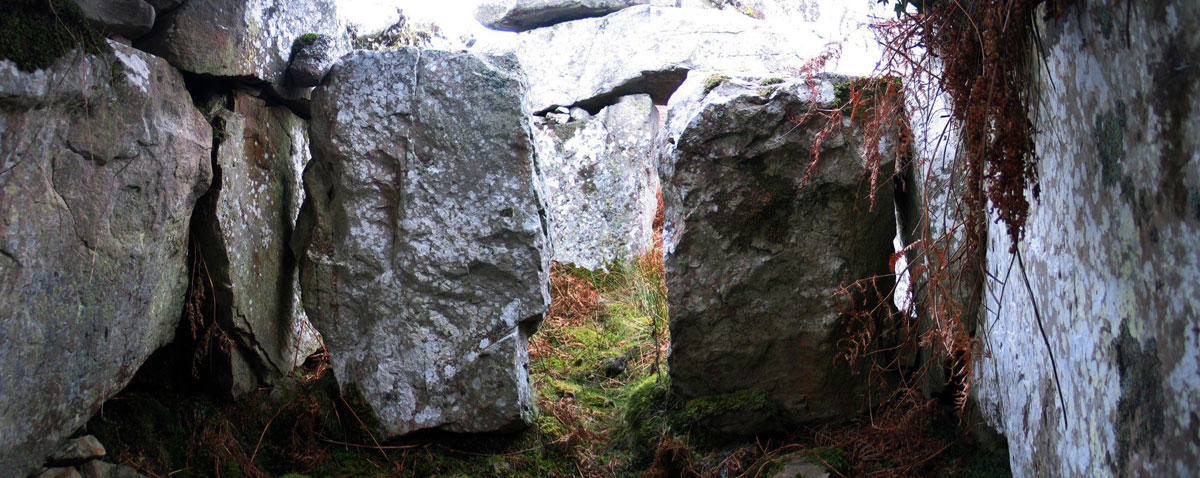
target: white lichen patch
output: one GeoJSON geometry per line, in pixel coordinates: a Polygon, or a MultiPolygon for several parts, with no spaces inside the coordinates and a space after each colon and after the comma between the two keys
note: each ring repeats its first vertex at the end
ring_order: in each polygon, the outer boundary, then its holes
{"type": "Polygon", "coordinates": [[[141,55],[133,54],[122,49],[113,49],[113,53],[123,66],[123,70],[127,79],[144,92],[149,92],[150,70],[149,65],[142,59],[141,55]]]}

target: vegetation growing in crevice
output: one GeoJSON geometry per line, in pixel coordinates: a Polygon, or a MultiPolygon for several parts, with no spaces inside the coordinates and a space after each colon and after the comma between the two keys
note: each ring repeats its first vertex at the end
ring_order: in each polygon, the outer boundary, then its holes
{"type": "Polygon", "coordinates": [[[903,90],[903,86],[899,77],[893,76],[886,77],[871,77],[857,78],[834,84],[835,102],[833,107],[838,109],[849,108],[852,118],[876,106],[874,102],[878,100],[887,101],[896,101],[900,99],[900,95],[903,90]]]}
{"type": "Polygon", "coordinates": [[[744,3],[740,0],[708,0],[715,7],[722,10],[727,9],[733,10],[755,19],[765,19],[765,15],[762,11],[744,3]]]}
{"type": "Polygon", "coordinates": [[[703,93],[706,95],[724,83],[730,80],[729,76],[719,74],[715,74],[710,76],[705,80],[703,93]]]}
{"type": "Polygon", "coordinates": [[[31,71],[47,67],[72,49],[80,48],[87,53],[100,53],[107,49],[104,39],[87,22],[79,9],[72,0],[14,0],[11,5],[5,5],[6,11],[0,18],[0,59],[12,60],[20,70],[31,71]]]}
{"type": "MultiPolygon", "coordinates": [[[[980,255],[986,242],[989,211],[996,213],[1016,248],[1022,237],[1029,208],[1027,191],[1036,199],[1038,193],[1032,105],[1031,77],[1035,53],[1034,10],[1043,0],[1019,0],[1012,2],[913,2],[895,0],[898,19],[878,25],[886,51],[876,80],[857,80],[887,84],[886,92],[901,104],[899,84],[893,86],[890,79],[904,76],[910,94],[933,90],[948,97],[951,118],[959,131],[959,138],[943,138],[939,144],[956,143],[959,156],[947,212],[954,223],[937,232],[930,225],[930,211],[925,210],[910,245],[891,259],[894,266],[904,255],[910,265],[906,271],[917,310],[938,320],[913,322],[908,312],[900,313],[889,306],[895,290],[880,290],[872,277],[843,288],[842,299],[848,318],[865,332],[855,333],[843,343],[848,360],[869,360],[877,376],[888,371],[902,374],[900,386],[922,388],[930,381],[945,381],[934,388],[948,387],[961,413],[965,410],[979,344],[975,334],[983,277],[980,255]],[[923,357],[915,366],[904,357],[923,357]],[[877,300],[862,301],[863,295],[877,300]]],[[[857,113],[865,105],[878,106],[878,88],[855,88],[853,83],[839,87],[839,107],[857,113]]],[[[903,161],[909,168],[928,168],[933,158],[917,157],[903,161]]],[[[891,125],[888,118],[876,115],[864,118],[868,125],[879,122],[891,125]]],[[[868,172],[878,168],[877,163],[868,163],[868,172]]],[[[906,184],[897,184],[903,195],[906,184]]],[[[920,173],[909,176],[921,181],[920,173]]]]}
{"type": "Polygon", "coordinates": [[[398,20],[383,31],[376,34],[359,36],[353,31],[355,49],[378,50],[385,50],[408,46],[417,47],[429,47],[436,38],[445,38],[438,25],[416,23],[401,10],[397,8],[398,20]]]}
{"type": "Polygon", "coordinates": [[[214,364],[227,362],[233,351],[234,343],[232,339],[218,320],[216,290],[202,250],[194,236],[189,233],[189,283],[180,330],[185,329],[189,332],[185,340],[178,332],[176,340],[182,343],[191,344],[190,374],[193,378],[198,379],[202,377],[202,369],[212,370],[214,364]]]}
{"type": "Polygon", "coordinates": [[[315,43],[322,35],[315,33],[305,33],[295,39],[292,45],[291,54],[294,55],[302,49],[315,43]]]}
{"type": "MultiPolygon", "coordinates": [[[[896,134],[897,168],[906,174],[894,178],[898,195],[926,195],[910,229],[909,245],[890,259],[896,275],[906,274],[914,304],[906,312],[892,308],[895,290],[873,276],[842,287],[837,295],[850,333],[840,344],[845,360],[868,362],[872,379],[885,399],[878,410],[925,407],[917,398],[931,392],[939,405],[951,405],[964,418],[982,339],[976,335],[984,274],[981,256],[986,245],[990,212],[998,217],[1012,241],[1014,255],[1023,236],[1030,198],[1038,197],[1032,81],[1036,52],[1035,9],[1043,0],[1019,0],[1011,2],[971,2],[879,0],[896,5],[897,19],[876,26],[886,51],[875,76],[837,84],[833,110],[821,110],[815,103],[807,113],[796,115],[796,123],[823,116],[832,126],[846,113],[864,129],[863,145],[878,144],[885,134],[896,134]],[[958,152],[948,190],[929,191],[929,184],[912,184],[923,181],[942,151],[919,151],[931,156],[914,156],[904,108],[907,94],[923,95],[917,101],[932,101],[931,93],[947,97],[956,137],[937,138],[935,148],[955,144],[958,152]],[[933,226],[928,195],[949,197],[945,212],[950,225],[933,226]]],[[[921,462],[879,462],[880,469],[855,471],[874,475],[915,476],[923,466],[915,466],[954,449],[953,440],[945,446],[891,451],[885,455],[926,456],[921,462]]],[[[880,181],[891,180],[868,147],[864,181],[873,193],[880,181]]],[[[919,426],[875,430],[901,443],[919,443],[919,426]]],[[[813,147],[810,172],[817,167],[822,130],[813,147]]],[[[827,58],[817,57],[806,73],[813,77],[827,58]]],[[[963,431],[975,425],[964,419],[963,431]]],[[[850,440],[862,446],[863,436],[850,440]]],[[[1051,6],[1050,14],[1062,14],[1051,6]]]]}

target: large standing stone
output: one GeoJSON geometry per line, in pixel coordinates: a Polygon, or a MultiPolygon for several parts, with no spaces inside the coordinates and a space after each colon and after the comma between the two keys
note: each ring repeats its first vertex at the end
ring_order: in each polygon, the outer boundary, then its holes
{"type": "Polygon", "coordinates": [[[689,70],[704,69],[749,72],[782,72],[798,68],[825,48],[827,43],[811,34],[800,35],[789,29],[776,29],[765,23],[732,11],[688,9],[634,6],[603,17],[578,20],[522,33],[517,53],[531,83],[528,95],[531,106],[537,112],[550,110],[557,106],[581,106],[595,111],[624,95],[644,93],[651,95],[657,104],[664,104],[672,92],[681,84],[689,70]]]}
{"type": "Polygon", "coordinates": [[[1200,59],[1200,4],[1193,2],[1152,2],[1134,5],[1132,16],[1107,16],[1129,6],[1120,0],[1065,5],[1061,17],[1046,19],[1038,54],[1046,75],[1033,79],[1040,115],[1035,118],[1040,196],[1027,191],[1031,206],[1018,260],[1009,252],[1013,244],[1001,225],[990,230],[986,265],[992,277],[983,296],[988,349],[976,365],[976,390],[984,414],[1008,439],[1013,476],[1195,476],[1200,467],[1200,253],[1200,59]]]}
{"type": "Polygon", "coordinates": [[[193,229],[215,290],[216,321],[227,330],[238,345],[232,353],[228,387],[235,396],[252,390],[290,371],[312,351],[301,345],[305,319],[296,299],[299,293],[294,282],[295,260],[288,246],[303,195],[299,179],[310,156],[307,123],[283,106],[268,107],[261,99],[235,92],[232,97],[232,110],[221,110],[216,116],[219,127],[216,160],[218,184],[197,204],[193,229]]]}
{"type": "Polygon", "coordinates": [[[533,405],[527,369],[526,342],[546,309],[549,254],[545,219],[534,162],[527,111],[521,105],[522,84],[513,58],[403,48],[384,52],[356,52],[341,61],[314,95],[312,128],[313,160],[304,176],[308,197],[301,215],[297,244],[307,244],[300,261],[304,306],[324,337],[342,391],[361,396],[374,410],[387,437],[433,427],[462,432],[504,430],[530,423],[533,405]]]}
{"type": "Polygon", "coordinates": [[[847,118],[821,142],[821,162],[802,188],[815,136],[827,123],[818,115],[799,122],[811,105],[829,109],[835,100],[833,78],[818,78],[815,90],[800,79],[722,78],[693,74],[670,101],[661,169],[666,217],[664,244],[672,346],[669,361],[673,389],[684,398],[743,402],[746,408],[711,418],[710,425],[727,432],[755,433],[778,425],[767,417],[775,412],[787,423],[810,423],[852,416],[863,407],[864,376],[853,376],[845,361],[837,360],[838,342],[848,328],[833,297],[841,285],[887,272],[895,230],[891,178],[896,146],[892,140],[867,145],[862,132],[847,118]],[[881,171],[875,205],[870,204],[864,166],[870,147],[881,150],[881,171]]]}
{"type": "Polygon", "coordinates": [[[518,32],[548,26],[567,21],[602,16],[635,5],[649,3],[649,0],[489,0],[479,5],[475,14],[477,21],[492,29],[518,32]]]}
{"type": "Polygon", "coordinates": [[[619,102],[602,110],[596,116],[561,124],[547,121],[533,127],[540,165],[545,176],[555,261],[598,270],[613,261],[638,257],[651,249],[653,242],[653,222],[657,209],[658,174],[651,155],[653,134],[657,128],[657,112],[648,95],[623,97],[619,102]]]}
{"type": "Polygon", "coordinates": [[[339,19],[334,0],[189,0],[181,6],[163,15],[154,31],[138,43],[139,48],[167,59],[173,65],[187,72],[217,76],[254,78],[280,87],[289,86],[286,82],[286,71],[295,40],[307,33],[325,34],[334,39],[337,52],[347,52],[350,46],[344,23],[339,19]]]}
{"type": "Polygon", "coordinates": [[[193,105],[180,74],[163,60],[112,42],[110,54],[83,56],[73,51],[47,69],[21,73],[12,62],[0,61],[0,432],[0,470],[23,477],[65,438],[83,424],[105,399],[123,388],[149,354],[172,338],[182,308],[187,279],[185,264],[188,222],[195,201],[209,186],[211,128],[193,105]]]}

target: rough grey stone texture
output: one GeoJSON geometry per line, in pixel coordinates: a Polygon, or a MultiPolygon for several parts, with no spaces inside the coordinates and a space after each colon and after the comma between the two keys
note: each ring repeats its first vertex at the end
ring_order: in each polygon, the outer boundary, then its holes
{"type": "Polygon", "coordinates": [[[298,290],[294,281],[295,263],[289,244],[303,195],[300,177],[310,157],[307,122],[280,106],[268,107],[264,101],[239,92],[232,95],[232,110],[221,109],[215,116],[224,129],[219,132],[216,159],[218,184],[197,203],[193,229],[215,289],[216,320],[229,332],[237,345],[233,354],[228,384],[230,392],[235,396],[251,391],[290,371],[312,351],[302,347],[305,317],[298,304],[298,290]]]}
{"type": "Polygon", "coordinates": [[[1200,111],[1200,29],[1200,4],[1188,2],[1134,4],[1132,16],[1108,14],[1126,9],[1126,2],[1114,0],[1067,5],[1063,15],[1042,25],[1046,75],[1035,79],[1041,115],[1036,120],[1041,196],[1032,203],[1024,241],[1019,242],[1029,286],[1008,252],[1011,244],[1002,226],[991,229],[987,268],[999,280],[989,282],[986,297],[988,352],[976,366],[978,395],[984,414],[1008,438],[1013,476],[1194,476],[1200,467],[1200,417],[1200,285],[1200,111]],[[1049,354],[1054,356],[1067,409],[1059,404],[1049,354]],[[1048,351],[1038,330],[1034,303],[1051,345],[1048,351]]]}
{"type": "Polygon", "coordinates": [[[788,29],[777,29],[739,13],[727,11],[634,6],[603,17],[578,20],[522,33],[516,52],[530,80],[529,103],[536,112],[550,110],[557,106],[584,106],[594,111],[624,95],[647,93],[662,105],[684,79],[688,70],[704,69],[746,72],[786,71],[800,66],[824,48],[825,42],[802,41],[788,29]]]}
{"type": "Polygon", "coordinates": [[[895,229],[890,178],[896,147],[888,134],[877,144],[864,144],[863,133],[846,118],[821,144],[821,162],[806,184],[801,187],[816,133],[827,125],[818,117],[799,124],[789,119],[801,116],[812,103],[827,109],[835,101],[833,83],[841,78],[819,78],[815,92],[800,78],[764,86],[762,78],[737,78],[719,82],[693,73],[670,101],[660,168],[665,209],[664,247],[672,345],[669,361],[673,390],[686,400],[732,392],[763,396],[770,405],[740,412],[736,419],[714,419],[711,425],[725,432],[748,434],[768,430],[779,423],[757,415],[776,411],[784,423],[805,424],[851,417],[864,407],[865,376],[853,376],[845,361],[835,360],[846,326],[833,297],[841,284],[886,273],[895,229]],[[867,148],[880,148],[883,173],[873,210],[868,198],[864,167],[867,148]]]}
{"type": "Polygon", "coordinates": [[[336,45],[336,40],[327,35],[320,35],[314,40],[298,48],[294,48],[288,71],[292,84],[299,87],[313,87],[318,85],[343,51],[339,51],[336,45]]]}
{"type": "Polygon", "coordinates": [[[144,0],[75,0],[76,4],[91,23],[101,31],[115,33],[129,39],[136,39],[150,32],[155,23],[156,9],[144,0]]]}
{"type": "Polygon", "coordinates": [[[0,61],[0,278],[0,383],[0,468],[24,477],[68,435],[82,425],[104,400],[122,388],[150,353],[170,340],[180,316],[187,281],[185,265],[188,223],[195,200],[209,187],[211,128],[193,106],[180,74],[163,60],[111,41],[112,54],[89,56],[70,53],[48,69],[21,73],[12,62],[0,61]]]}
{"type": "MultiPolygon", "coordinates": [[[[345,26],[338,16],[334,0],[188,0],[182,6],[163,15],[152,33],[137,43],[138,48],[167,59],[173,65],[186,72],[227,77],[248,77],[268,82],[278,87],[286,87],[286,73],[294,40],[305,33],[325,34],[334,39],[335,58],[351,48],[345,26]]],[[[281,91],[283,96],[300,96],[298,92],[281,91]]]]}
{"type": "Polygon", "coordinates": [[[485,26],[492,29],[517,32],[535,29],[573,20],[603,16],[631,6],[649,3],[648,0],[489,0],[479,4],[475,13],[476,19],[485,26]]]}
{"type": "Polygon", "coordinates": [[[505,430],[529,424],[534,414],[527,368],[526,338],[536,329],[548,302],[547,277],[550,256],[544,208],[535,167],[527,112],[520,103],[523,87],[514,59],[443,51],[403,48],[384,52],[358,51],[341,59],[314,94],[311,133],[314,158],[304,176],[308,197],[302,211],[296,244],[304,247],[300,271],[305,308],[324,338],[338,380],[345,394],[361,394],[374,409],[386,437],[434,427],[460,432],[505,430]]]}
{"type": "Polygon", "coordinates": [[[648,95],[627,96],[590,118],[559,124],[544,121],[534,126],[534,138],[545,179],[555,261],[600,270],[613,261],[637,258],[653,247],[653,222],[657,209],[658,174],[651,154],[654,131],[657,127],[657,113],[648,95]]]}
{"type": "Polygon", "coordinates": [[[81,437],[69,439],[59,445],[51,455],[47,458],[47,462],[57,466],[72,465],[80,463],[85,461],[102,457],[106,455],[106,451],[102,444],[92,435],[86,435],[81,437]]]}

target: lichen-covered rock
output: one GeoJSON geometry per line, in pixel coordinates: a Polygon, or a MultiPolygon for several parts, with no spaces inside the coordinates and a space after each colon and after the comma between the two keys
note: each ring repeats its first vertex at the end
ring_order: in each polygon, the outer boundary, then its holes
{"type": "Polygon", "coordinates": [[[651,249],[653,241],[653,222],[657,209],[658,174],[651,153],[653,135],[657,126],[657,112],[648,95],[627,96],[588,119],[572,113],[582,119],[561,124],[546,122],[534,126],[534,137],[546,185],[555,261],[592,269],[600,269],[610,262],[638,257],[651,249]]]}
{"type": "Polygon", "coordinates": [[[101,31],[115,33],[129,39],[136,39],[151,31],[155,21],[156,11],[150,4],[143,0],[73,0],[87,19],[101,31]]]}
{"type": "Polygon", "coordinates": [[[405,48],[382,52],[358,51],[341,59],[314,94],[311,133],[314,155],[304,179],[309,196],[302,210],[296,244],[302,247],[301,274],[304,307],[324,338],[337,379],[346,394],[359,395],[373,410],[386,437],[432,427],[461,432],[507,430],[531,422],[534,408],[527,370],[527,339],[539,323],[548,301],[547,278],[550,253],[526,110],[521,105],[522,84],[512,57],[485,57],[467,53],[405,48]]]}
{"type": "Polygon", "coordinates": [[[611,103],[620,96],[641,93],[650,94],[658,104],[663,104],[684,79],[688,71],[701,69],[746,72],[781,72],[797,68],[825,48],[826,41],[802,36],[788,29],[777,29],[739,13],[727,11],[634,6],[603,17],[568,22],[523,33],[516,52],[530,80],[529,102],[535,112],[551,110],[556,106],[583,106],[593,110],[611,103]]]}
{"type": "Polygon", "coordinates": [[[0,278],[0,384],[0,468],[19,477],[28,473],[67,436],[83,424],[105,399],[123,388],[149,354],[170,340],[180,316],[187,282],[186,267],[187,227],[194,203],[210,184],[211,128],[194,107],[180,74],[160,59],[110,41],[111,53],[102,55],[69,54],[47,69],[21,73],[10,61],[0,61],[0,278]]]}
{"type": "Polygon", "coordinates": [[[1008,438],[1013,476],[1194,476],[1200,468],[1200,258],[1200,68],[1200,4],[1193,2],[1135,3],[1132,16],[1108,15],[1128,7],[1125,1],[1109,0],[1066,5],[1060,17],[1046,20],[1037,54],[1046,74],[1036,76],[1033,91],[1039,92],[1036,122],[1040,196],[1026,190],[1031,205],[1018,260],[1009,252],[1012,244],[1002,225],[990,229],[986,267],[995,281],[988,281],[983,307],[988,349],[974,368],[977,378],[974,387],[986,419],[1008,438]]]}
{"type": "Polygon", "coordinates": [[[648,3],[648,0],[488,0],[479,5],[475,13],[476,19],[485,26],[492,29],[519,32],[552,25],[563,22],[585,18],[602,16],[631,6],[648,3]]]}
{"type": "Polygon", "coordinates": [[[296,42],[293,49],[291,62],[288,68],[291,84],[300,87],[313,87],[318,85],[343,51],[339,50],[336,46],[336,41],[328,35],[315,34],[311,36],[302,36],[296,42]]]}
{"type": "Polygon", "coordinates": [[[827,124],[820,116],[797,122],[813,104],[826,109],[834,103],[834,78],[818,78],[815,90],[802,79],[726,78],[692,74],[670,101],[660,166],[665,212],[664,248],[672,343],[669,361],[673,389],[683,398],[754,396],[766,402],[707,417],[707,423],[721,431],[746,434],[765,431],[782,423],[804,424],[850,417],[863,407],[864,376],[853,376],[847,363],[837,360],[837,341],[847,331],[834,297],[841,285],[887,272],[895,231],[890,174],[896,150],[894,142],[867,144],[861,131],[847,118],[820,142],[821,161],[806,183],[802,184],[816,136],[827,124]],[[874,206],[870,203],[864,169],[871,147],[881,152],[881,173],[874,206]]]}
{"type": "Polygon", "coordinates": [[[286,87],[286,73],[294,42],[303,35],[313,33],[326,35],[333,39],[334,59],[350,49],[344,23],[338,18],[335,0],[189,0],[181,6],[163,15],[154,31],[136,44],[139,48],[167,59],[173,65],[186,72],[227,77],[248,77],[267,82],[277,87],[286,87]]]}
{"type": "Polygon", "coordinates": [[[289,243],[303,195],[300,178],[310,156],[307,123],[283,106],[268,107],[264,101],[241,93],[233,93],[231,110],[220,110],[216,116],[219,127],[216,160],[219,183],[197,203],[193,231],[215,290],[215,319],[236,342],[228,374],[218,378],[234,396],[251,391],[290,371],[312,351],[301,346],[306,318],[298,305],[298,291],[294,282],[295,262],[289,243]]]}

